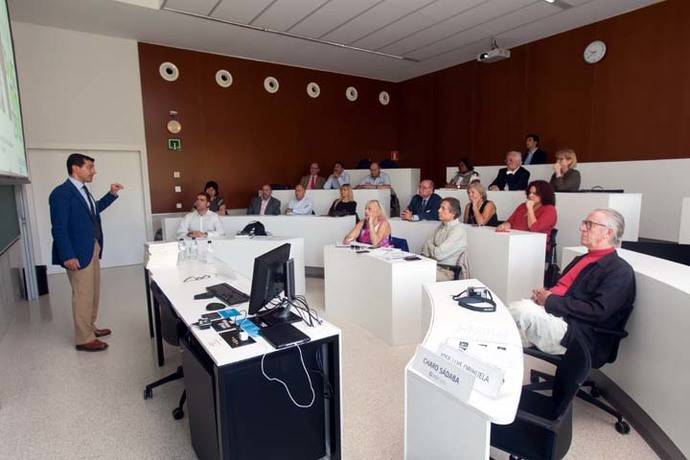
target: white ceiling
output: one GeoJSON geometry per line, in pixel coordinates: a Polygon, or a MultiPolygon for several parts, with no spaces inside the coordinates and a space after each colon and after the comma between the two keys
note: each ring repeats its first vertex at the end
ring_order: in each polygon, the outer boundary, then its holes
{"type": "Polygon", "coordinates": [[[557,0],[555,5],[542,0],[49,0],[9,0],[13,20],[222,54],[392,81],[401,81],[471,60],[489,47],[491,37],[495,35],[501,47],[510,48],[655,3],[660,0],[557,0]],[[159,5],[224,20],[403,57],[403,60],[278,34],[274,34],[159,9],[159,5]]]}

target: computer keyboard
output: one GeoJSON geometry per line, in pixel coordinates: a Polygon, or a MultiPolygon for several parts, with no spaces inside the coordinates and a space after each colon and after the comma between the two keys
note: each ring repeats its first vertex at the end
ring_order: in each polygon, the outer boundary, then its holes
{"type": "Polygon", "coordinates": [[[250,297],[246,294],[226,283],[222,283],[217,285],[207,287],[206,290],[225,303],[229,305],[235,305],[249,301],[250,297]]]}

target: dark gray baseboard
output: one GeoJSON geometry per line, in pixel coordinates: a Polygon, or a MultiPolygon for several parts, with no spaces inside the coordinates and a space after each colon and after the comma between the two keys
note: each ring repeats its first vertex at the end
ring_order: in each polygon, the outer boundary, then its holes
{"type": "Polygon", "coordinates": [[[319,278],[323,279],[324,277],[324,271],[323,267],[306,267],[305,265],[305,276],[308,277],[315,278],[319,278]]]}
{"type": "Polygon", "coordinates": [[[642,408],[613,381],[601,372],[597,370],[592,370],[589,377],[594,381],[601,390],[604,397],[610,404],[623,414],[624,418],[630,423],[640,435],[661,459],[676,460],[688,460],[687,458],[666,434],[642,408]]]}

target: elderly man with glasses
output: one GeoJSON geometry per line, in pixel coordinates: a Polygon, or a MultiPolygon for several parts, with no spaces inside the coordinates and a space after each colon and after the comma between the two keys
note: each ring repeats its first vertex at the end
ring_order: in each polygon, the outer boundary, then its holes
{"type": "Polygon", "coordinates": [[[512,302],[509,307],[521,333],[524,346],[534,346],[547,353],[564,355],[569,341],[568,326],[575,323],[589,340],[593,357],[608,357],[614,338],[603,338],[594,334],[596,328],[617,329],[632,309],[635,296],[635,279],[632,267],[617,255],[616,248],[624,231],[624,218],[616,211],[609,209],[595,209],[580,224],[581,242],[588,250],[587,254],[575,258],[564,270],[556,285],[548,289],[541,288],[534,290],[531,299],[512,302]]]}

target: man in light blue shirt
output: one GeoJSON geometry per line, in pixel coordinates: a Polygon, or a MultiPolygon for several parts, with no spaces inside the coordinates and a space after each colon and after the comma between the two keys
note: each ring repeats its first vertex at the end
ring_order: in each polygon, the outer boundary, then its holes
{"type": "Polygon", "coordinates": [[[328,178],[323,188],[326,189],[339,189],[343,185],[350,184],[350,178],[348,173],[344,169],[343,163],[338,161],[334,165],[333,172],[328,178]]]}
{"type": "Polygon", "coordinates": [[[286,215],[313,215],[313,203],[310,198],[305,196],[306,190],[304,186],[298,183],[295,188],[295,199],[289,200],[286,211],[286,215]]]}
{"type": "Polygon", "coordinates": [[[360,183],[357,187],[359,189],[391,189],[391,182],[389,176],[385,172],[381,171],[379,163],[373,162],[370,166],[370,175],[366,176],[360,183]]]}

